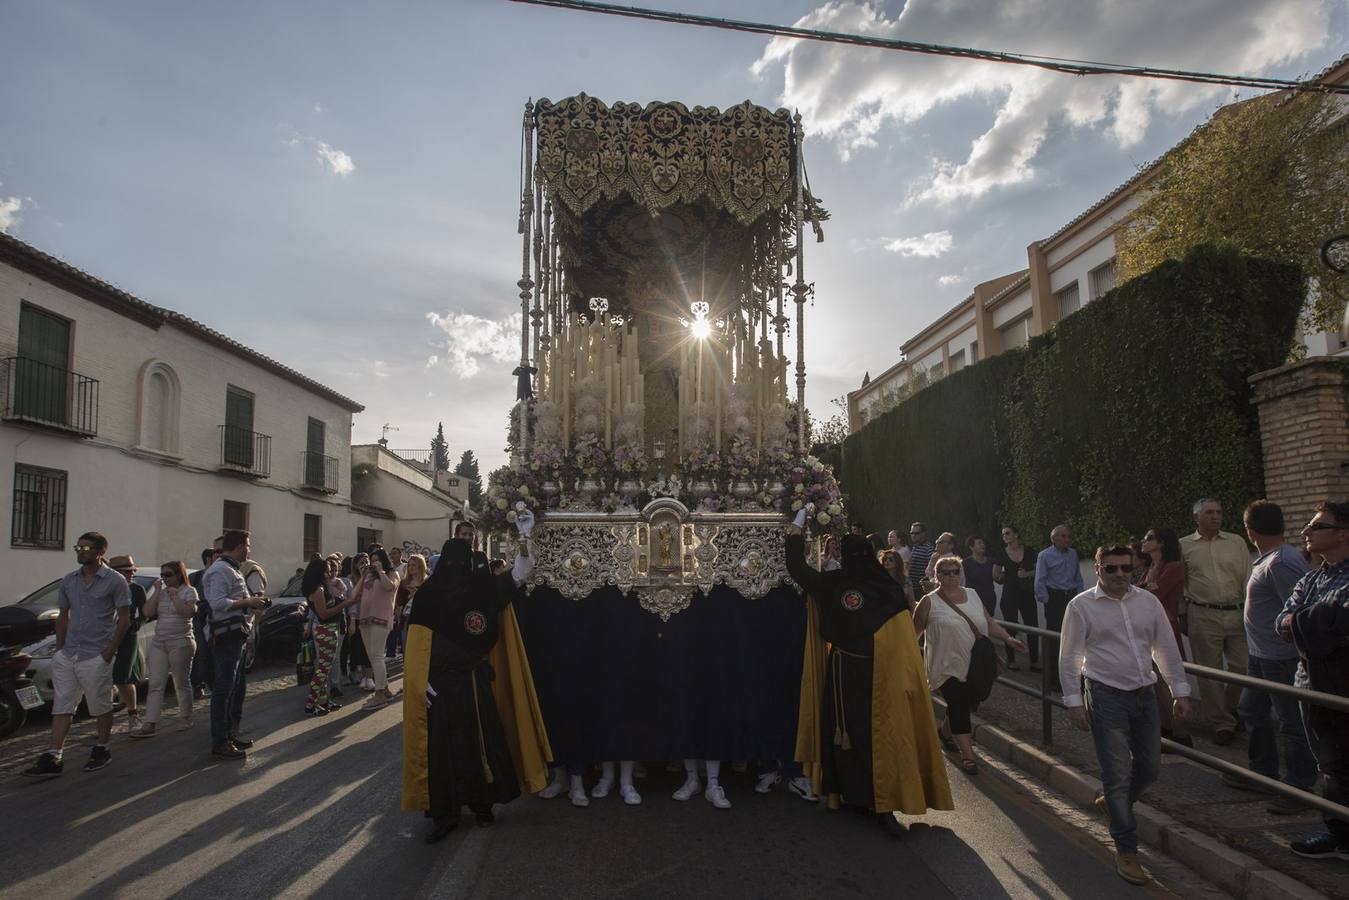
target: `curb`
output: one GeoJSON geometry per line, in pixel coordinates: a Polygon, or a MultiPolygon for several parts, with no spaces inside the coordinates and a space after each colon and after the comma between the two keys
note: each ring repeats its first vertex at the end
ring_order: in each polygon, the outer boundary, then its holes
{"type": "MultiPolygon", "coordinates": [[[[1137,802],[1134,811],[1140,840],[1185,866],[1239,900],[1324,900],[1324,894],[1195,829],[1144,803],[1137,802]]],[[[1081,808],[1091,810],[1101,787],[1100,780],[1064,763],[1035,744],[1022,740],[973,715],[973,740],[986,751],[1011,764],[1056,791],[1081,808]]],[[[933,697],[934,706],[945,712],[945,702],[933,697]]]]}

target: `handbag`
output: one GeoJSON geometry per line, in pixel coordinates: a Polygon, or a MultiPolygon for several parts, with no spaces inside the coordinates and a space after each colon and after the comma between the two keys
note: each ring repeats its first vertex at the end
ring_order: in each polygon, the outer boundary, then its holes
{"type": "Polygon", "coordinates": [[[991,640],[981,632],[961,609],[942,595],[938,594],[944,602],[964,620],[970,628],[975,638],[970,654],[970,661],[965,681],[971,695],[976,702],[982,702],[989,697],[998,674],[999,662],[996,650],[991,640]]]}

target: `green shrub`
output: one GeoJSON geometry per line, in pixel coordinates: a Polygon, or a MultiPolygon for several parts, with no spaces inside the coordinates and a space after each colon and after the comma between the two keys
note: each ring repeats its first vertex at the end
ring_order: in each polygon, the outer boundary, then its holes
{"type": "Polygon", "coordinates": [[[1072,526],[1083,551],[1103,541],[1141,535],[1150,526],[1192,529],[1191,504],[1202,495],[1223,500],[1231,530],[1239,530],[1242,506],[1263,494],[1258,425],[1247,378],[1284,362],[1304,296],[1304,279],[1296,267],[1244,256],[1230,249],[1205,246],[1124,284],[1032,340],[1026,349],[998,355],[939,381],[848,438],[844,446],[844,482],[853,515],[877,531],[923,519],[931,529],[995,536],[1001,519],[1016,524],[1029,544],[1044,545],[1050,528],[1063,521],[1072,526]]]}

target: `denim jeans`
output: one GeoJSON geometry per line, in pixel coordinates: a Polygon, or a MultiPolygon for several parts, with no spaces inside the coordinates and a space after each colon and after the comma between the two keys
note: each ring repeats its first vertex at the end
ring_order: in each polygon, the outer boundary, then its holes
{"type": "MultiPolygon", "coordinates": [[[[1252,771],[1276,780],[1280,778],[1280,761],[1271,707],[1279,722],[1278,734],[1282,736],[1286,774],[1283,780],[1291,786],[1310,791],[1316,782],[1316,764],[1310,749],[1298,699],[1247,687],[1242,692],[1237,710],[1249,733],[1249,766],[1252,771]]],[[[1299,660],[1295,658],[1284,660],[1266,659],[1251,654],[1248,659],[1248,675],[1292,687],[1299,660]]]]}
{"type": "Polygon", "coordinates": [[[212,691],[210,701],[210,719],[212,747],[225,743],[235,732],[241,722],[246,683],[243,663],[245,645],[243,641],[232,640],[212,644],[211,653],[213,668],[212,691]]]}
{"type": "MultiPolygon", "coordinates": [[[[1349,714],[1323,709],[1315,709],[1303,703],[1301,709],[1307,728],[1307,736],[1319,770],[1325,777],[1321,795],[1326,799],[1349,807],[1349,714]]],[[[1341,848],[1349,849],[1349,821],[1323,812],[1326,829],[1335,837],[1341,848]]]]}
{"type": "Polygon", "coordinates": [[[1152,686],[1136,691],[1123,691],[1088,678],[1084,692],[1092,735],[1101,769],[1101,778],[1110,823],[1109,830],[1119,852],[1132,853],[1137,851],[1138,841],[1132,805],[1160,775],[1160,719],[1152,686]]]}

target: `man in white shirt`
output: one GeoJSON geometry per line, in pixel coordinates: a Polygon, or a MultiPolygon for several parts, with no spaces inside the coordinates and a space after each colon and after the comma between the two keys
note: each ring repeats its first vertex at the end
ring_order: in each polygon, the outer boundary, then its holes
{"type": "Polygon", "coordinates": [[[1100,547],[1095,555],[1098,584],[1071,599],[1063,620],[1059,666],[1064,699],[1074,727],[1092,732],[1100,766],[1104,794],[1096,803],[1107,812],[1117,851],[1117,871],[1126,881],[1142,885],[1150,878],[1137,861],[1137,834],[1132,805],[1160,773],[1160,721],[1154,691],[1154,660],[1172,691],[1175,718],[1185,720],[1191,716],[1190,688],[1164,609],[1154,594],[1130,584],[1134,563],[1133,549],[1123,544],[1100,547]],[[1078,689],[1085,674],[1085,692],[1078,689]]]}

